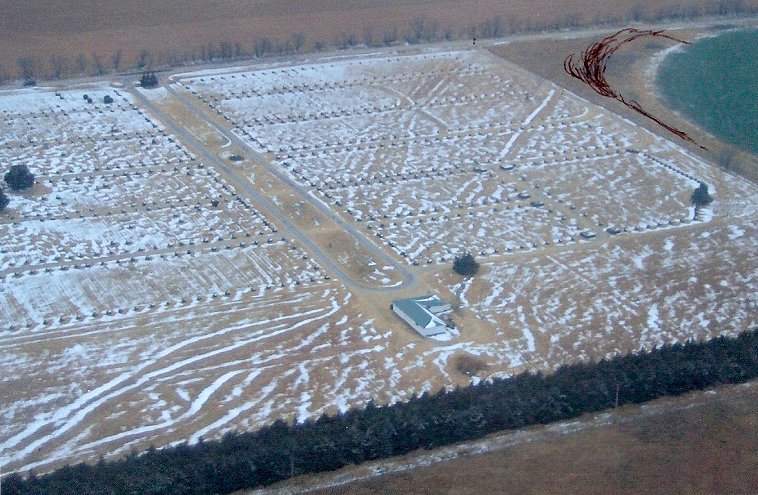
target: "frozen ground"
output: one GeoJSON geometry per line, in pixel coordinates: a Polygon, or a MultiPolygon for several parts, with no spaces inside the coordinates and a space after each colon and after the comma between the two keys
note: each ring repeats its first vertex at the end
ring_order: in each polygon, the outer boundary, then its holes
{"type": "MultiPolygon", "coordinates": [[[[39,179],[32,192],[12,193],[8,213],[0,216],[0,351],[0,463],[4,470],[51,467],[185,441],[193,442],[283,419],[298,421],[363,405],[371,399],[383,404],[472,380],[455,369],[458,356],[471,355],[487,367],[476,380],[636,350],[667,342],[736,332],[758,324],[756,317],[758,187],[719,172],[678,147],[481,51],[429,52],[411,55],[375,55],[256,70],[226,69],[182,75],[175,84],[204,101],[208,111],[304,188],[362,231],[419,277],[419,290],[434,290],[452,303],[459,328],[441,341],[420,338],[385,308],[392,294],[351,292],[327,274],[300,245],[280,233],[276,225],[119,88],[0,92],[0,161],[27,164],[39,179]],[[464,249],[473,251],[483,266],[479,276],[465,283],[450,273],[449,260],[464,249]],[[716,202],[696,215],[688,196],[700,181],[707,183],[716,202]],[[608,226],[620,228],[618,236],[605,233],[608,226]]],[[[368,259],[369,276],[390,286],[393,267],[368,259]]],[[[164,90],[153,99],[170,98],[164,90]]]]}
{"type": "Polygon", "coordinates": [[[231,124],[234,130],[256,150],[268,154],[304,187],[312,190],[342,215],[412,264],[445,262],[465,250],[485,255],[528,251],[581,242],[581,233],[599,235],[610,226],[625,230],[642,231],[686,225],[694,220],[688,197],[701,180],[712,185],[705,166],[671,144],[555,86],[511,68],[489,54],[475,50],[387,57],[371,57],[254,71],[184,75],[178,82],[231,124]]]}

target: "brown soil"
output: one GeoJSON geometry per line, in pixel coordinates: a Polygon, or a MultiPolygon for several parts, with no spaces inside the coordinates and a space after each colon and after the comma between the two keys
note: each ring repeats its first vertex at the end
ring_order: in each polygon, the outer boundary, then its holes
{"type": "MultiPolygon", "coordinates": [[[[286,489],[295,485],[305,491],[322,495],[400,493],[411,495],[432,494],[600,494],[742,494],[753,493],[757,482],[758,452],[758,390],[754,383],[656,401],[649,405],[625,407],[598,422],[601,416],[587,417],[560,427],[538,427],[485,440],[492,446],[489,453],[468,455],[461,453],[453,460],[320,490],[310,491],[312,487],[332,482],[340,475],[347,476],[362,468],[348,468],[340,473],[289,482],[271,493],[295,493],[286,489]]],[[[437,454],[443,457],[449,454],[444,450],[415,454],[386,463],[388,468],[422,461],[437,454]]]]}
{"type": "MultiPolygon", "coordinates": [[[[605,34],[597,34],[590,37],[515,42],[492,47],[492,52],[524,67],[539,75],[548,79],[582,97],[630,120],[643,127],[684,147],[708,161],[753,180],[758,180],[758,167],[755,163],[755,157],[745,152],[740,152],[733,147],[717,139],[669,108],[657,93],[654,80],[655,65],[660,62],[662,52],[677,43],[663,39],[641,39],[622,48],[610,59],[606,74],[611,85],[628,100],[638,101],[642,107],[665,122],[687,133],[697,144],[705,146],[708,150],[701,150],[699,146],[687,143],[654,122],[635,112],[615,100],[598,95],[588,86],[566,74],[563,68],[563,61],[570,54],[580,55],[589,45],[600,40],[605,34]]],[[[668,34],[687,41],[718,31],[718,26],[707,28],[666,30],[668,34]]]]}
{"type": "MultiPolygon", "coordinates": [[[[86,71],[92,73],[96,67],[96,57],[107,71],[111,68],[113,54],[121,53],[120,69],[133,68],[141,51],[150,52],[146,61],[160,64],[199,59],[210,43],[217,50],[221,42],[229,42],[232,52],[250,53],[254,41],[265,37],[283,49],[288,41],[293,49],[293,35],[300,32],[304,37],[303,50],[312,50],[317,41],[331,47],[339,39],[346,40],[351,34],[356,43],[381,44],[386,36],[396,32],[399,41],[413,32],[412,21],[423,19],[422,36],[440,39],[447,37],[471,37],[473,25],[482,33],[482,23],[500,17],[500,35],[510,32],[613,22],[642,17],[647,18],[671,15],[701,15],[718,9],[711,0],[689,0],[686,11],[682,10],[679,0],[638,0],[631,2],[616,0],[565,0],[557,10],[552,0],[518,0],[507,2],[492,0],[435,1],[431,0],[388,0],[383,2],[336,0],[258,0],[254,2],[238,0],[215,1],[141,0],[135,2],[31,1],[9,0],[3,4],[3,15],[0,19],[0,66],[7,74],[16,74],[18,58],[29,57],[37,67],[38,77],[55,74],[50,56],[63,56],[63,74],[79,73],[77,59],[80,55],[86,58],[86,71]]],[[[741,1],[743,11],[758,9],[758,0],[741,1]]]]}

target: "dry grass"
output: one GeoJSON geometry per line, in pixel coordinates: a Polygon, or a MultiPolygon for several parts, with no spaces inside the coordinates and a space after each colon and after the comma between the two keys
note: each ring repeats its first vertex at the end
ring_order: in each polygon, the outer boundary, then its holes
{"type": "Polygon", "coordinates": [[[401,493],[411,495],[434,494],[550,494],[554,493],[567,494],[742,494],[753,493],[757,482],[758,458],[754,454],[758,448],[758,437],[755,433],[758,425],[758,391],[755,387],[738,386],[679,398],[656,401],[653,408],[662,408],[660,413],[643,412],[651,406],[635,406],[620,410],[610,424],[585,429],[578,433],[545,435],[542,427],[535,428],[523,443],[485,454],[460,457],[451,461],[315,492],[322,495],[346,494],[351,495],[401,493]]]}
{"type": "MultiPolygon", "coordinates": [[[[354,41],[380,43],[395,32],[399,39],[414,32],[411,23],[416,19],[424,19],[424,37],[470,37],[473,25],[481,35],[484,22],[500,17],[500,33],[602,23],[665,15],[701,15],[719,8],[710,0],[689,0],[683,10],[679,0],[638,0],[631,2],[616,0],[565,0],[557,10],[552,0],[520,0],[505,2],[494,0],[435,1],[425,0],[371,2],[367,0],[308,0],[258,0],[254,2],[235,0],[205,2],[170,0],[162,1],[108,2],[11,0],[3,3],[3,15],[0,19],[0,65],[6,73],[15,74],[18,58],[25,57],[36,59],[41,73],[51,74],[50,56],[62,55],[67,72],[75,72],[79,54],[86,56],[87,72],[95,68],[94,54],[105,68],[111,68],[113,55],[121,51],[121,68],[133,67],[141,51],[148,50],[154,62],[163,63],[201,56],[204,47],[226,42],[249,53],[255,39],[267,38],[283,47],[296,32],[304,35],[304,50],[312,50],[317,41],[331,46],[339,37],[346,41],[352,34],[354,41]]],[[[758,9],[758,0],[741,1],[743,10],[758,9]]],[[[728,7],[732,2],[720,2],[728,7]]]]}

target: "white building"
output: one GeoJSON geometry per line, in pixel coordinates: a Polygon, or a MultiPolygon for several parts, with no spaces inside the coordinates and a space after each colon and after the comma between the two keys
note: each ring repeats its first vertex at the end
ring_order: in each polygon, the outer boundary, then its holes
{"type": "Polygon", "coordinates": [[[451,310],[451,306],[445,303],[436,296],[430,295],[420,297],[397,300],[392,303],[390,307],[395,313],[421,335],[425,337],[441,334],[446,332],[446,325],[439,315],[451,310]]]}

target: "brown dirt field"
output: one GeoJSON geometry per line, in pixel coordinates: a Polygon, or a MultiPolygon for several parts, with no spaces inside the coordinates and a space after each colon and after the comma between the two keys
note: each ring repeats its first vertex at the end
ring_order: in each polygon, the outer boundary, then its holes
{"type": "MultiPolygon", "coordinates": [[[[354,35],[356,43],[381,43],[386,35],[396,31],[399,40],[412,32],[411,21],[423,18],[426,29],[425,37],[440,39],[447,37],[469,37],[473,27],[500,17],[500,33],[544,29],[622,21],[627,19],[690,15],[695,16],[717,13],[720,5],[708,0],[690,0],[685,10],[678,0],[640,0],[629,2],[618,0],[565,0],[557,10],[552,0],[518,0],[507,2],[491,0],[444,1],[420,0],[390,0],[381,2],[336,0],[299,0],[215,1],[141,0],[136,2],[30,1],[11,0],[3,4],[4,15],[0,19],[0,67],[7,74],[16,75],[18,58],[29,57],[37,66],[38,76],[53,75],[50,56],[64,56],[64,74],[79,73],[75,60],[80,54],[87,58],[85,72],[93,72],[96,54],[105,69],[110,69],[113,55],[122,52],[120,69],[133,67],[141,50],[149,50],[154,64],[162,65],[197,59],[208,44],[218,47],[220,42],[229,42],[236,53],[238,43],[243,55],[250,52],[255,39],[267,38],[283,48],[296,32],[304,35],[303,50],[312,50],[316,41],[331,46],[342,35],[354,35]]],[[[741,11],[758,11],[758,0],[741,1],[741,11]]]]}
{"type": "MultiPolygon", "coordinates": [[[[655,401],[647,405],[625,407],[592,425],[602,415],[585,417],[564,427],[537,427],[518,432],[507,433],[484,440],[493,446],[486,454],[468,454],[460,451],[456,459],[312,492],[312,487],[358,472],[366,476],[369,471],[360,467],[348,468],[337,474],[295,480],[269,492],[274,493],[296,493],[287,489],[296,486],[304,491],[321,495],[347,494],[352,495],[401,493],[410,495],[433,494],[600,494],[742,494],[755,493],[758,443],[758,392],[757,382],[655,401]]],[[[449,455],[446,449],[417,453],[387,463],[390,470],[399,466],[427,461],[436,454],[444,458],[449,455]]]]}
{"type": "MultiPolygon", "coordinates": [[[[653,77],[656,64],[660,62],[662,52],[677,43],[662,39],[642,39],[623,47],[611,58],[606,72],[608,80],[617,91],[629,100],[636,100],[648,111],[673,126],[684,131],[698,143],[708,148],[704,150],[680,139],[655,123],[614,100],[600,96],[586,85],[565,73],[563,69],[563,61],[570,54],[580,55],[589,45],[600,40],[604,35],[598,35],[571,39],[516,42],[492,47],[492,52],[524,67],[541,76],[546,78],[584,98],[628,119],[643,127],[680,145],[709,162],[719,165],[727,165],[729,169],[754,181],[758,180],[758,167],[753,156],[745,152],[741,152],[717,139],[669,108],[657,93],[653,77]]],[[[718,31],[718,27],[667,30],[667,34],[689,41],[718,31]]]]}

